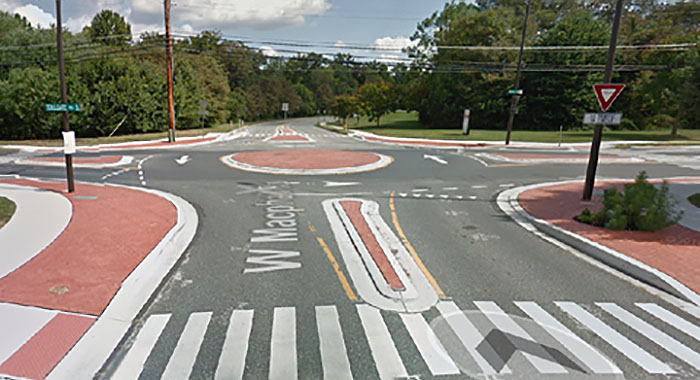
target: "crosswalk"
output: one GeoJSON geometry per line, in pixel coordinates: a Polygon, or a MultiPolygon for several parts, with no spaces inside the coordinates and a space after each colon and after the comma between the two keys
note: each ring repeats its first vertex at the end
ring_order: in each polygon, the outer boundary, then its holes
{"type": "MultiPolygon", "coordinates": [[[[297,133],[296,135],[309,138],[335,138],[337,137],[344,138],[345,136],[339,134],[333,133],[297,133]]],[[[264,138],[276,136],[279,134],[272,132],[266,132],[264,133],[250,133],[248,137],[259,138],[264,138]]]]}
{"type": "Polygon", "coordinates": [[[45,155],[47,153],[41,153],[22,151],[4,155],[0,155],[0,165],[3,164],[13,163],[13,162],[29,158],[45,155]]]}
{"type": "Polygon", "coordinates": [[[382,311],[366,304],[313,306],[311,313],[293,306],[276,307],[271,310],[236,309],[220,318],[212,312],[196,312],[189,315],[183,329],[179,324],[175,347],[163,338],[173,316],[169,313],[151,314],[130,342],[110,379],[156,378],[167,379],[210,378],[193,372],[197,360],[208,360],[215,364],[214,379],[243,379],[249,369],[257,369],[255,378],[259,378],[262,365],[266,378],[274,379],[322,378],[327,379],[395,379],[447,377],[451,379],[473,376],[514,375],[558,377],[581,371],[588,375],[623,375],[623,368],[654,375],[682,374],[697,378],[700,374],[700,327],[685,317],[654,303],[637,303],[626,308],[609,301],[583,305],[566,301],[540,304],[530,301],[517,301],[510,305],[500,305],[492,301],[475,301],[465,309],[448,300],[438,302],[435,308],[422,313],[397,313],[382,311]],[[207,334],[208,328],[226,332],[223,342],[207,334]],[[149,360],[149,356],[162,344],[158,356],[162,360],[149,360]],[[314,341],[313,356],[304,346],[314,341]],[[368,352],[357,351],[356,345],[369,348],[368,352]],[[227,324],[223,330],[212,326],[217,323],[227,324]],[[301,336],[302,332],[316,334],[313,338],[301,336]],[[519,315],[508,314],[504,309],[517,311],[519,315]],[[616,363],[606,355],[614,355],[616,363]],[[261,349],[268,353],[261,357],[261,349]],[[510,360],[514,352],[519,356],[510,360]]]}

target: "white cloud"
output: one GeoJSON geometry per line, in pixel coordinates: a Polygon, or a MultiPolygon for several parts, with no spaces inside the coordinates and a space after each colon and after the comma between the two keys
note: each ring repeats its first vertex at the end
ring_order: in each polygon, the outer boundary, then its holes
{"type": "MultiPolygon", "coordinates": [[[[148,0],[133,0],[132,5],[133,9],[137,12],[141,12],[151,14],[162,14],[164,10],[163,3],[162,1],[148,0]]],[[[170,11],[172,12],[173,7],[170,11]]]]}
{"type": "Polygon", "coordinates": [[[404,62],[407,55],[401,51],[406,48],[416,46],[418,41],[412,41],[408,38],[399,36],[400,37],[386,37],[378,38],[374,41],[373,46],[379,49],[386,49],[385,51],[379,50],[379,56],[378,61],[390,63],[395,62],[404,62]]]}
{"type": "MultiPolygon", "coordinates": [[[[174,18],[181,23],[188,23],[197,28],[209,28],[216,27],[221,28],[233,26],[239,27],[243,26],[258,29],[273,29],[288,26],[303,24],[306,16],[322,15],[332,6],[325,0],[240,0],[228,3],[216,0],[207,4],[201,0],[181,0],[172,10],[174,18]]],[[[143,2],[151,0],[137,0],[134,2],[143,2]]]]}
{"type": "Polygon", "coordinates": [[[279,56],[279,53],[272,48],[268,46],[261,46],[259,49],[260,52],[264,55],[270,57],[275,57],[279,56]]]}
{"type": "Polygon", "coordinates": [[[394,49],[398,50],[417,45],[417,41],[412,41],[408,38],[399,36],[400,37],[384,37],[376,39],[373,44],[374,46],[379,48],[394,49]]]}
{"type": "Polygon", "coordinates": [[[188,33],[196,33],[193,27],[189,24],[184,24],[181,29],[185,32],[188,33]]]}
{"type": "Polygon", "coordinates": [[[52,24],[56,23],[54,16],[44,11],[40,8],[33,4],[28,4],[23,6],[15,8],[14,12],[19,14],[27,18],[27,19],[33,26],[38,27],[48,28],[52,24]]]}
{"type": "Polygon", "coordinates": [[[132,36],[134,40],[138,41],[138,37],[145,32],[149,32],[164,33],[164,26],[161,24],[148,24],[135,23],[131,24],[132,30],[132,36]]]}
{"type": "Polygon", "coordinates": [[[71,32],[76,33],[81,32],[83,28],[91,23],[92,19],[91,15],[84,14],[74,18],[75,17],[68,18],[68,20],[64,22],[64,26],[68,28],[71,32]]]}

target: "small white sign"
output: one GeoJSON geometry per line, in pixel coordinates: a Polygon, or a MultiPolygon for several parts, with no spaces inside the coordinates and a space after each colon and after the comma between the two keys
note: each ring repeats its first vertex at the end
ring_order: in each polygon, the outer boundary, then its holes
{"type": "Polygon", "coordinates": [[[76,151],[75,132],[73,131],[64,131],[62,132],[64,143],[64,154],[74,154],[76,151]]]}
{"type": "Polygon", "coordinates": [[[289,109],[289,103],[282,103],[282,111],[288,111],[289,109]]]}
{"type": "Polygon", "coordinates": [[[464,111],[462,128],[462,132],[464,135],[468,135],[469,133],[469,125],[470,113],[470,109],[465,109],[464,111]]]}
{"type": "Polygon", "coordinates": [[[618,125],[621,123],[622,113],[587,113],[584,115],[583,124],[597,124],[618,125]]]}

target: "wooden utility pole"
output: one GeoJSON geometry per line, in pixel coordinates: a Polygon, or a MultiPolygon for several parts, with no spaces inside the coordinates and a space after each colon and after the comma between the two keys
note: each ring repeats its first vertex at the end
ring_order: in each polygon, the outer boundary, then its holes
{"type": "Polygon", "coordinates": [[[168,114],[169,129],[168,132],[168,139],[170,143],[175,142],[175,122],[174,111],[173,88],[173,68],[172,45],[172,41],[170,31],[170,8],[171,4],[170,0],[164,0],[164,4],[166,43],[167,88],[168,114]]]}
{"type": "MultiPolygon", "coordinates": [[[[56,15],[57,45],[57,49],[59,74],[61,98],[61,103],[66,104],[67,102],[67,92],[65,80],[65,70],[63,52],[62,27],[61,10],[61,0],[56,0],[56,15]]],[[[68,192],[74,192],[74,178],[72,160],[72,154],[65,153],[65,158],[67,174],[67,178],[68,192]]],[[[63,128],[65,132],[70,132],[68,112],[64,110],[63,115],[63,128]]]]}
{"type": "MultiPolygon", "coordinates": [[[[527,25],[529,15],[530,5],[530,0],[527,0],[523,27],[517,67],[516,73],[515,86],[514,90],[519,90],[521,69],[522,63],[522,59],[526,35],[527,25]]],[[[519,101],[520,95],[516,94],[513,94],[511,103],[507,125],[507,133],[505,143],[505,145],[509,145],[511,137],[512,128],[514,120],[514,117],[517,111],[517,105],[519,101]]]]}
{"type": "MultiPolygon", "coordinates": [[[[591,200],[593,192],[599,156],[600,147],[602,139],[603,124],[595,124],[593,140],[591,146],[590,154],[587,169],[583,195],[583,200],[591,200]]],[[[604,76],[604,83],[611,83],[614,60],[615,52],[621,17],[623,0],[617,0],[616,11],[614,18],[612,32],[609,44],[604,76]]]]}

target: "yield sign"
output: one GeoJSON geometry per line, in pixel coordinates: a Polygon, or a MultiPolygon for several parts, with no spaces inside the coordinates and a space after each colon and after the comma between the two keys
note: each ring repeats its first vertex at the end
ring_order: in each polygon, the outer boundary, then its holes
{"type": "Polygon", "coordinates": [[[612,104],[624,88],[626,86],[623,84],[610,83],[606,84],[594,84],[593,87],[600,106],[602,111],[605,112],[612,104]]]}

